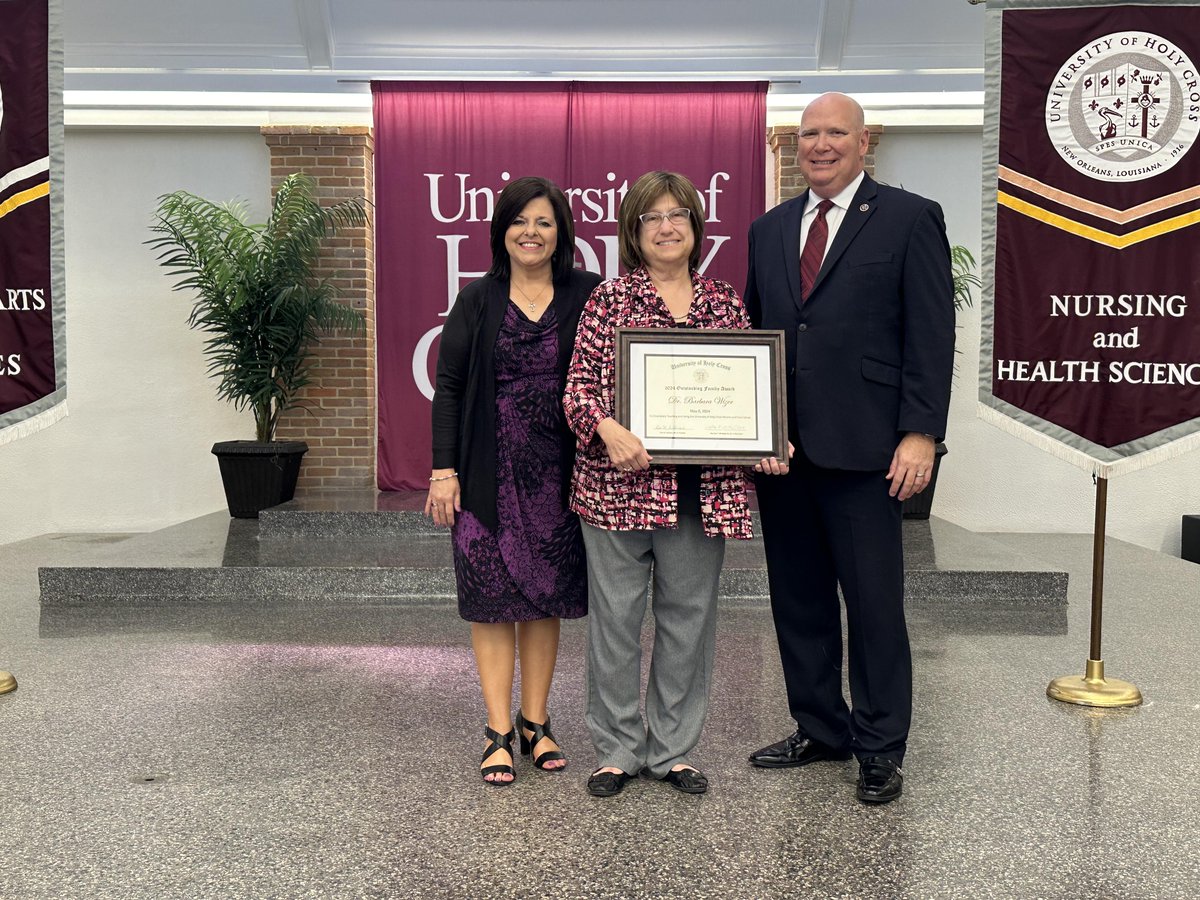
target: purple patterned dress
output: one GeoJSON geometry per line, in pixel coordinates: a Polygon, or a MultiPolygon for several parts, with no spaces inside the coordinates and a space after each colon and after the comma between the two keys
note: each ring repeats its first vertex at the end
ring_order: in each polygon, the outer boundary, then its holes
{"type": "Polygon", "coordinates": [[[561,440],[565,440],[559,375],[556,371],[558,350],[557,322],[553,303],[538,322],[532,322],[510,302],[495,344],[498,530],[494,533],[465,509],[458,516],[452,532],[460,616],[469,621],[491,623],[525,621],[551,617],[578,618],[587,613],[586,569],[578,519],[564,504],[561,440]]]}

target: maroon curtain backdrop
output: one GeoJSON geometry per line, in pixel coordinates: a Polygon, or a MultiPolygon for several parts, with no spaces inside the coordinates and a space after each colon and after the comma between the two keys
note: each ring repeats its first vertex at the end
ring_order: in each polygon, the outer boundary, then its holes
{"type": "Polygon", "coordinates": [[[620,273],[615,220],[624,191],[644,172],[660,168],[686,174],[702,193],[707,216],[702,265],[705,272],[741,288],[745,278],[747,228],[765,206],[765,84],[459,83],[374,83],[377,257],[377,354],[379,397],[379,487],[386,490],[427,488],[430,465],[430,401],[440,330],[459,289],[490,267],[489,222],[495,195],[510,181],[530,174],[550,178],[569,194],[576,225],[578,265],[611,278],[620,273]]]}

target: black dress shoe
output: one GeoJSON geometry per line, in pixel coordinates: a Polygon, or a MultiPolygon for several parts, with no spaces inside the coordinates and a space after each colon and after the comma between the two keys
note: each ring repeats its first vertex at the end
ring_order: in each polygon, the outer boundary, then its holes
{"type": "Polygon", "coordinates": [[[860,761],[860,769],[857,787],[857,796],[860,801],[876,804],[889,803],[902,795],[903,775],[901,768],[895,761],[882,757],[866,757],[860,761]]]}
{"type": "Polygon", "coordinates": [[[588,792],[593,796],[602,797],[609,797],[618,794],[633,776],[623,771],[613,772],[602,772],[598,771],[590,776],[587,783],[588,792]]]}
{"type": "Polygon", "coordinates": [[[835,748],[816,741],[799,730],[783,740],[756,751],[750,755],[749,760],[753,765],[768,768],[780,768],[801,766],[821,760],[842,760],[849,759],[851,755],[849,751],[835,748]]]}
{"type": "Polygon", "coordinates": [[[708,780],[704,774],[693,768],[684,768],[676,771],[670,771],[661,779],[672,787],[679,791],[690,794],[704,794],[708,788],[708,780]]]}

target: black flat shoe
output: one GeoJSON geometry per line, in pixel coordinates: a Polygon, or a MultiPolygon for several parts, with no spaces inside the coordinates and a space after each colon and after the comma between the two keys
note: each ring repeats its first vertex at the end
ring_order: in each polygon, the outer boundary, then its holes
{"type": "Polygon", "coordinates": [[[895,761],[882,757],[868,757],[860,760],[860,770],[857,788],[857,796],[860,801],[873,804],[881,804],[890,802],[902,796],[903,774],[901,768],[895,761]]]}
{"type": "MultiPolygon", "coordinates": [[[[524,718],[519,710],[516,721],[516,727],[520,733],[520,750],[523,755],[530,755],[533,749],[544,739],[548,739],[557,743],[550,729],[550,721],[548,716],[544,723],[534,723],[524,718]],[[525,730],[532,731],[532,737],[525,737],[525,730]]],[[[549,772],[559,772],[565,769],[565,755],[561,749],[543,751],[533,757],[533,764],[539,769],[549,772]],[[564,760],[564,766],[547,768],[546,763],[555,760],[564,760]]]]}
{"type": "Polygon", "coordinates": [[[781,768],[802,766],[822,760],[846,760],[852,756],[849,750],[832,747],[810,738],[798,729],[796,732],[783,740],[760,749],[750,755],[749,760],[755,766],[769,768],[781,768]]]}
{"type": "Polygon", "coordinates": [[[598,771],[590,776],[587,783],[588,792],[593,796],[600,797],[609,797],[620,793],[625,784],[634,777],[624,771],[612,772],[602,772],[598,771]]]}
{"type": "Polygon", "coordinates": [[[480,774],[486,784],[493,786],[506,786],[513,783],[515,779],[515,768],[510,764],[495,764],[487,766],[481,764],[498,751],[506,751],[512,757],[512,743],[516,735],[515,729],[511,730],[506,734],[502,734],[485,725],[485,736],[490,742],[485,749],[481,762],[480,774]],[[512,775],[514,779],[508,780],[487,779],[487,775],[501,775],[504,774],[512,775]]]}
{"type": "Polygon", "coordinates": [[[664,775],[662,780],[678,791],[690,794],[704,794],[708,788],[708,780],[702,772],[693,768],[685,768],[675,771],[671,771],[664,775]]]}

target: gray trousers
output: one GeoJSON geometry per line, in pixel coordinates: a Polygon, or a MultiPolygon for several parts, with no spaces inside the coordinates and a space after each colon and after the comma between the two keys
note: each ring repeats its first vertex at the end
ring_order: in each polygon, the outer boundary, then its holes
{"type": "Polygon", "coordinates": [[[613,531],[582,524],[589,581],[587,720],[600,767],[612,766],[635,775],[645,768],[652,777],[661,778],[674,766],[682,762],[698,742],[707,713],[714,648],[718,579],[725,551],[724,537],[705,537],[699,516],[680,516],[679,528],[647,531],[613,531]],[[640,714],[641,630],[653,571],[654,640],[645,701],[645,725],[640,714]]]}

